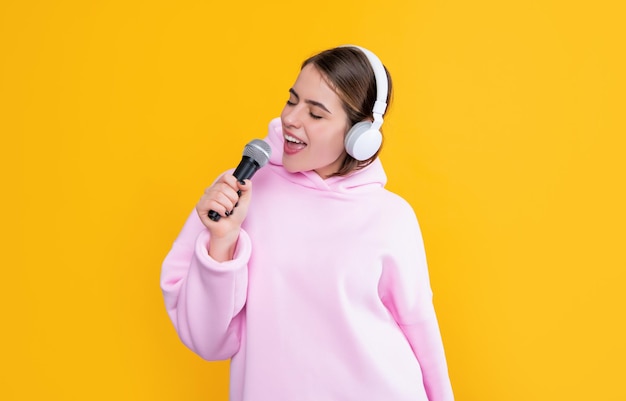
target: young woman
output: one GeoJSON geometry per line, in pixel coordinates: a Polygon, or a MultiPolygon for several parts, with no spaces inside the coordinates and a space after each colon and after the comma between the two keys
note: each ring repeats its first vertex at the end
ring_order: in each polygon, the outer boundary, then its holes
{"type": "Polygon", "coordinates": [[[392,88],[388,73],[373,53],[359,47],[343,46],[321,52],[304,62],[279,119],[271,120],[267,140],[273,150],[269,163],[250,180],[239,182],[229,171],[217,179],[203,194],[163,263],[161,282],[167,311],[183,343],[206,360],[231,359],[230,399],[234,401],[301,400],[326,401],[453,401],[445,356],[434,308],[420,229],[413,211],[406,201],[385,189],[386,177],[378,156],[381,139],[379,129],[392,88]],[[223,216],[217,222],[208,217],[210,210],[223,216]]]}

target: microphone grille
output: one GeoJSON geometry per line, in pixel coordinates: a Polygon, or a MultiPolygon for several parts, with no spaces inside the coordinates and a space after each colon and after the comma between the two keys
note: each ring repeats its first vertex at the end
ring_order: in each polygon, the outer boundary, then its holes
{"type": "Polygon", "coordinates": [[[271,149],[270,145],[266,142],[262,140],[258,139],[254,139],[248,143],[245,147],[243,152],[243,156],[249,157],[257,163],[259,167],[263,167],[269,160],[271,156],[271,149]]]}

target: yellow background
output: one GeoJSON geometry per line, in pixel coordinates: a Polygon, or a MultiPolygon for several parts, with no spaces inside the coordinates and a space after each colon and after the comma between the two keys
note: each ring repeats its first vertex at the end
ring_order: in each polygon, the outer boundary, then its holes
{"type": "Polygon", "coordinates": [[[246,141],[264,136],[268,120],[279,113],[302,60],[316,51],[344,43],[360,44],[378,53],[393,75],[396,92],[385,126],[387,138],[383,156],[391,188],[411,202],[420,218],[431,269],[431,277],[454,390],[459,401],[626,400],[625,372],[625,193],[624,10],[620,1],[353,1],[280,2],[264,1],[4,1],[0,3],[0,114],[2,190],[2,334],[0,400],[227,400],[228,362],[203,362],[180,343],[166,315],[159,287],[160,263],[205,186],[220,172],[237,164],[246,141]]]}

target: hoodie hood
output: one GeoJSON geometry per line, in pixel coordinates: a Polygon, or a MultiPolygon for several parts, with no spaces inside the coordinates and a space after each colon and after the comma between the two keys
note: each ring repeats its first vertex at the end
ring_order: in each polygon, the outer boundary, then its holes
{"type": "Polygon", "coordinates": [[[387,181],[387,177],[385,173],[379,158],[366,167],[356,171],[347,176],[337,176],[324,179],[314,171],[291,173],[284,169],[282,162],[284,141],[281,120],[277,117],[270,121],[268,136],[264,139],[270,146],[272,151],[268,167],[278,174],[293,182],[306,187],[313,188],[325,191],[338,192],[365,192],[384,187],[387,181]]]}

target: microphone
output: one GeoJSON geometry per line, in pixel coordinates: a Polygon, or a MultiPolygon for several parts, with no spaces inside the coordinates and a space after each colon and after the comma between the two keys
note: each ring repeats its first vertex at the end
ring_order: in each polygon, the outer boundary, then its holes
{"type": "MultiPolygon", "coordinates": [[[[271,146],[266,142],[259,139],[254,139],[244,147],[242,159],[232,175],[242,182],[246,179],[251,179],[256,172],[268,162],[271,156],[271,146]]],[[[212,210],[208,211],[208,217],[213,221],[218,221],[222,216],[218,213],[212,210]]]]}

